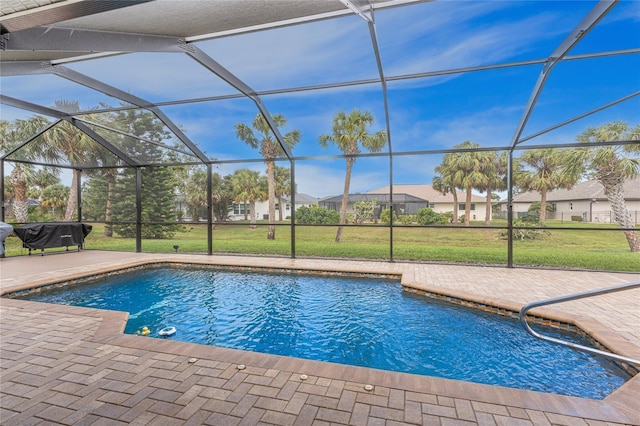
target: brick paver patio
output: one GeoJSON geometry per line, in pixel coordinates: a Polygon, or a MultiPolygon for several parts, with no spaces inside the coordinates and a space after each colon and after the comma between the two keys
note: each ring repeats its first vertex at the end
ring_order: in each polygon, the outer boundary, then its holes
{"type": "MultiPolygon", "coordinates": [[[[122,334],[127,313],[54,305],[10,299],[0,299],[0,424],[5,425],[52,424],[114,424],[307,425],[397,425],[410,424],[459,425],[640,424],[640,376],[636,376],[603,401],[570,397],[247,352],[122,334]]],[[[215,264],[402,274],[405,285],[516,310],[529,301],[595,288],[604,287],[640,279],[640,274],[604,273],[375,262],[222,256],[134,254],[111,252],[87,251],[76,253],[1,259],[0,291],[4,293],[21,288],[147,262],[198,262],[215,264]]],[[[640,358],[640,289],[550,307],[540,312],[548,316],[575,322],[613,350],[627,356],[640,358]]]]}

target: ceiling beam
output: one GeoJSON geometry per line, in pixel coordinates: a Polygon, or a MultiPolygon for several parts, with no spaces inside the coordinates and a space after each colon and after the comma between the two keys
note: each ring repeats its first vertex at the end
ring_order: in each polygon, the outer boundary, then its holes
{"type": "Polygon", "coordinates": [[[562,60],[575,45],[579,43],[586,34],[614,7],[618,0],[601,0],[554,51],[547,60],[538,78],[512,138],[510,145],[513,149],[520,142],[520,138],[525,127],[553,67],[562,60]]]}
{"type": "Polygon", "coordinates": [[[92,52],[169,52],[184,53],[178,46],[179,38],[175,37],[111,32],[75,29],[68,29],[49,27],[40,27],[3,35],[5,51],[21,50],[32,51],[92,52]]]}
{"type": "Polygon", "coordinates": [[[53,66],[49,69],[54,74],[73,82],[108,95],[144,109],[151,111],[181,142],[191,150],[193,154],[205,164],[208,160],[207,156],[181,131],[179,127],[154,104],[150,102],[100,81],[78,72],[63,66],[53,66]]]}
{"type": "MultiPolygon", "coordinates": [[[[0,76],[4,77],[7,76],[35,75],[40,74],[45,74],[49,72],[43,65],[43,61],[13,61],[7,62],[3,61],[0,70],[0,76]]],[[[46,61],[44,64],[46,65],[46,61]]]]}
{"type": "Polygon", "coordinates": [[[278,129],[269,112],[262,102],[256,91],[251,88],[245,83],[196,46],[192,44],[185,44],[183,47],[185,53],[210,71],[215,74],[247,97],[253,100],[260,112],[263,116],[278,142],[288,159],[293,159],[292,152],[278,129]]]}
{"type": "Polygon", "coordinates": [[[85,0],[68,0],[28,9],[5,15],[0,18],[0,34],[4,34],[56,23],[85,16],[108,11],[147,2],[152,0],[103,0],[97,1],[93,0],[89,1],[85,0]]]}
{"type": "Polygon", "coordinates": [[[4,161],[4,160],[8,158],[13,154],[17,152],[32,141],[52,128],[63,120],[58,120],[51,123],[47,126],[41,130],[37,132],[26,140],[19,144],[9,151],[0,157],[0,160],[4,161]]]}
{"type": "Polygon", "coordinates": [[[2,104],[29,111],[42,115],[51,117],[62,120],[70,120],[72,117],[68,114],[58,110],[50,108],[4,95],[0,94],[0,103],[2,104]]]}
{"type": "Polygon", "coordinates": [[[139,164],[123,152],[107,141],[82,122],[78,121],[72,116],[64,112],[25,101],[0,94],[0,103],[17,108],[43,115],[66,121],[88,135],[105,148],[131,166],[136,166],[139,164]]]}
{"type": "Polygon", "coordinates": [[[139,165],[139,163],[128,155],[115,146],[109,142],[88,126],[85,123],[74,118],[74,119],[69,120],[70,123],[84,133],[93,139],[99,144],[133,168],[139,165]]]}
{"type": "MultiPolygon", "coordinates": [[[[187,37],[186,40],[192,42],[207,40],[260,31],[291,26],[306,23],[336,18],[349,15],[353,11],[345,9],[335,10],[335,11],[305,16],[279,21],[270,22],[210,33],[187,37]]],[[[372,9],[379,10],[408,5],[408,4],[434,1],[436,0],[390,0],[388,1],[380,1],[372,3],[372,9]]]]}
{"type": "Polygon", "coordinates": [[[371,13],[368,13],[363,10],[351,0],[340,0],[341,4],[342,3],[349,9],[354,13],[361,17],[364,21],[368,23],[372,23],[373,22],[373,18],[371,13]]]}
{"type": "Polygon", "coordinates": [[[523,143],[527,141],[535,138],[542,135],[591,115],[614,106],[627,101],[637,96],[640,96],[640,90],[617,99],[613,101],[573,117],[562,122],[522,138],[520,138],[519,143],[523,143]]]}

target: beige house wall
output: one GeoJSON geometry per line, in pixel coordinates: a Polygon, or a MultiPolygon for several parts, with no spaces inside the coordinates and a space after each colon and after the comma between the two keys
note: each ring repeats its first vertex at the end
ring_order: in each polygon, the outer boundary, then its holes
{"type": "MultiPolygon", "coordinates": [[[[484,221],[486,217],[486,202],[480,202],[474,201],[471,206],[475,205],[475,210],[471,210],[470,214],[471,216],[469,220],[484,221]]],[[[454,202],[444,203],[437,203],[430,203],[434,206],[433,210],[438,213],[445,213],[449,212],[453,213],[454,209],[454,202]]],[[[458,209],[458,215],[461,216],[465,214],[464,205],[464,200],[459,202],[461,208],[458,209]]]]}
{"type": "MultiPolygon", "coordinates": [[[[547,212],[547,219],[552,219],[570,221],[572,216],[580,216],[583,221],[597,223],[612,223],[612,212],[610,204],[607,200],[569,200],[565,201],[556,201],[548,202],[548,204],[555,204],[555,212],[547,212]]],[[[640,200],[628,200],[626,203],[627,208],[631,213],[633,219],[636,224],[640,223],[640,200]]],[[[522,212],[527,212],[533,202],[513,202],[513,208],[514,216],[522,212]]],[[[500,211],[506,214],[507,210],[507,203],[500,203],[500,211]]]]}

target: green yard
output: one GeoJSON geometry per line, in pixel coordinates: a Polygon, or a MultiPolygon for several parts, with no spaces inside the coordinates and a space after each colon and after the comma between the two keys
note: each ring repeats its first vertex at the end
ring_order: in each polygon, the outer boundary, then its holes
{"type": "MultiPolygon", "coordinates": [[[[630,252],[624,234],[613,225],[599,225],[601,230],[554,229],[546,231],[544,236],[537,240],[514,241],[513,263],[518,266],[537,266],[618,271],[640,272],[640,254],[630,252]]],[[[436,228],[413,227],[395,227],[393,233],[393,260],[426,261],[505,265],[507,261],[507,240],[500,238],[500,229],[436,228]]],[[[340,244],[334,242],[336,227],[297,226],[295,230],[295,244],[296,256],[313,257],[359,258],[389,260],[390,229],[382,225],[371,225],[364,227],[346,227],[340,244]]],[[[257,229],[251,229],[247,223],[232,223],[223,225],[216,225],[213,232],[213,252],[218,253],[230,253],[291,256],[291,226],[279,224],[276,229],[276,241],[266,240],[267,225],[259,222],[257,229]]],[[[207,253],[207,229],[206,224],[184,224],[174,238],[161,240],[143,239],[142,252],[174,252],[177,245],[179,253],[207,253]]],[[[135,240],[127,238],[106,238],[102,235],[104,224],[94,224],[92,233],[87,237],[85,249],[135,251],[135,240]]],[[[23,255],[28,253],[16,236],[12,235],[6,241],[7,256],[23,255]]],[[[549,221],[546,226],[562,228],[595,226],[574,222],[565,223],[549,221]]],[[[504,226],[505,222],[494,222],[494,226],[504,226]]]]}

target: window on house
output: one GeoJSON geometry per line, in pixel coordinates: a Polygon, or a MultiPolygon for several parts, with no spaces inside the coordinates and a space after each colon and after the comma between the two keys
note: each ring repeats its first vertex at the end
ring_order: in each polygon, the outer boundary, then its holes
{"type": "MultiPolygon", "coordinates": [[[[461,210],[465,210],[465,203],[459,203],[458,209],[461,210]]],[[[470,210],[475,210],[475,203],[471,203],[470,206],[470,210]]]]}
{"type": "Polygon", "coordinates": [[[285,207],[286,211],[289,211],[290,209],[290,204],[286,204],[285,207]]]}
{"type": "Polygon", "coordinates": [[[250,210],[249,205],[245,205],[244,203],[235,203],[234,206],[234,214],[237,215],[244,215],[246,209],[246,214],[250,214],[250,210]]]}
{"type": "Polygon", "coordinates": [[[435,203],[430,203],[429,206],[429,208],[434,209],[435,209],[436,206],[435,203]]]}

